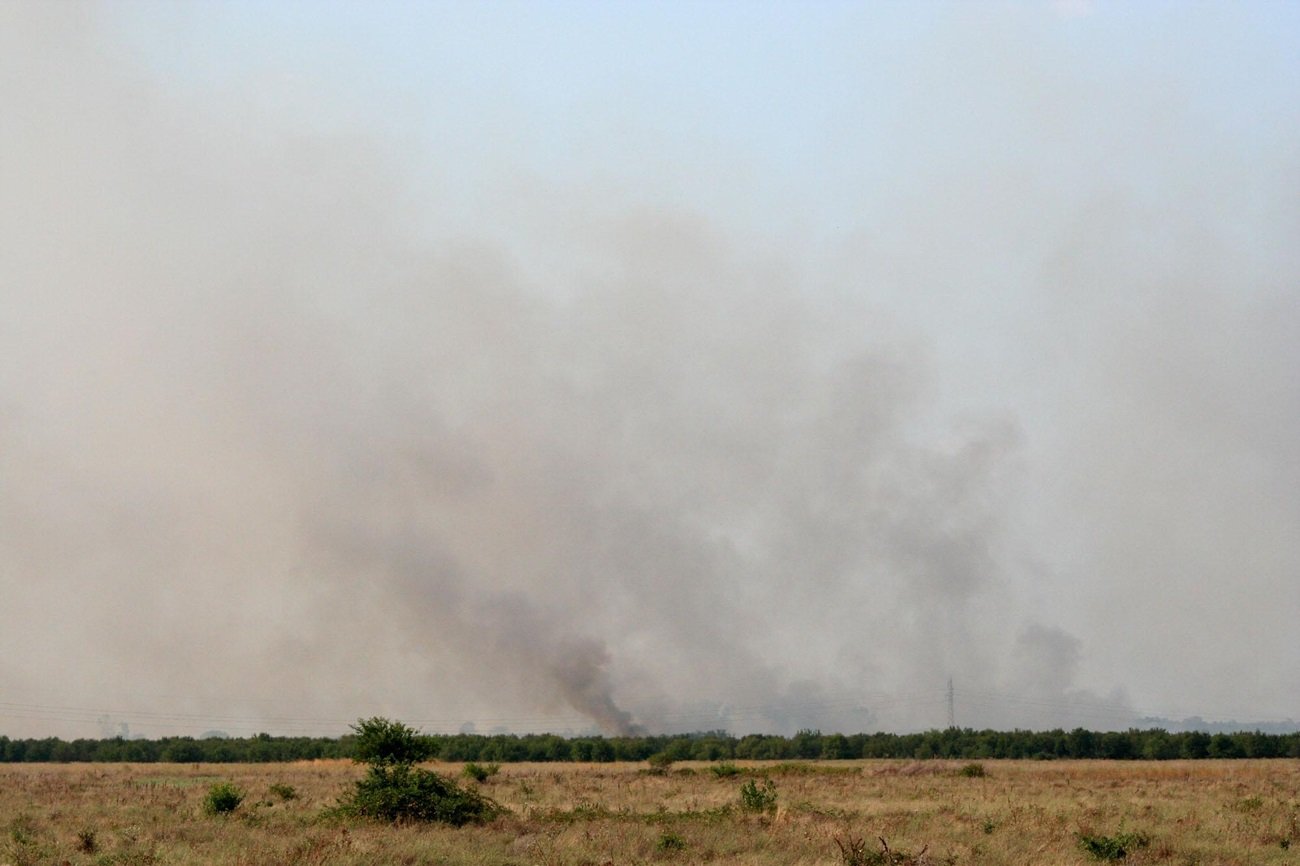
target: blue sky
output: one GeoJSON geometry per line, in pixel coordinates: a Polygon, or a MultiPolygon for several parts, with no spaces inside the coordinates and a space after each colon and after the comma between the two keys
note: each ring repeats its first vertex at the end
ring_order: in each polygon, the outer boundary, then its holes
{"type": "MultiPolygon", "coordinates": [[[[917,175],[954,169],[1035,144],[1026,114],[1042,107],[1035,100],[1076,99],[1060,108],[1076,118],[1063,132],[1079,138],[1108,125],[1108,110],[1134,90],[1148,98],[1163,97],[1207,134],[1218,126],[1240,136],[1268,136],[1298,85],[1293,53],[1300,17],[1294,4],[1081,4],[1073,15],[1068,4],[508,3],[469,4],[233,3],[193,5],[138,3],[115,7],[112,24],[143,62],[177,86],[226,86],[290,111],[300,100],[323,124],[353,118],[410,136],[428,153],[507,155],[550,182],[582,183],[594,174],[641,188],[664,182],[683,198],[708,174],[766,197],[772,212],[793,204],[825,233],[859,224],[863,201],[917,175]]],[[[1053,179],[1068,184],[1071,165],[1056,165],[1053,179]]]]}

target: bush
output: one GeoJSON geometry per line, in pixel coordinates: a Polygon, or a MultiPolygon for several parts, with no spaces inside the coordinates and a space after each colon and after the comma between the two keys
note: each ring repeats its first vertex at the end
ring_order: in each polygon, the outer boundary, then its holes
{"type": "Polygon", "coordinates": [[[279,797],[284,801],[288,801],[296,799],[298,795],[294,786],[283,783],[274,783],[269,788],[270,793],[279,797]]]}
{"type": "Polygon", "coordinates": [[[725,762],[712,765],[709,769],[718,779],[732,777],[740,774],[741,770],[735,764],[728,762],[725,762]]]}
{"type": "Polygon", "coordinates": [[[462,773],[465,777],[473,780],[479,783],[484,783],[490,778],[498,773],[500,769],[500,765],[496,763],[491,763],[484,766],[474,762],[469,762],[464,767],[462,773]]]}
{"type": "Polygon", "coordinates": [[[684,850],[687,846],[685,840],[679,835],[672,833],[665,833],[661,835],[656,844],[657,851],[668,852],[684,850]]]}
{"type": "Polygon", "coordinates": [[[1098,835],[1079,833],[1079,846],[1088,854],[1096,860],[1113,861],[1125,859],[1131,851],[1149,846],[1149,837],[1142,833],[1118,833],[1112,836],[1098,835]]]}
{"type": "Polygon", "coordinates": [[[958,775],[962,777],[973,778],[984,778],[987,774],[983,763],[969,763],[958,769],[958,775]]]}
{"type": "Polygon", "coordinates": [[[456,782],[439,774],[414,767],[415,762],[429,757],[432,752],[430,741],[402,723],[377,717],[360,721],[352,727],[357,734],[353,760],[370,765],[366,776],[357,783],[351,797],[340,802],[339,810],[342,814],[397,823],[405,821],[434,821],[458,826],[490,819],[502,811],[498,804],[477,792],[461,788],[456,782]]]}
{"type": "Polygon", "coordinates": [[[236,810],[244,799],[245,795],[242,789],[229,782],[221,782],[210,787],[203,801],[203,811],[210,815],[217,815],[228,814],[236,810]]]}
{"type": "Polygon", "coordinates": [[[751,779],[740,787],[741,806],[745,811],[756,812],[775,810],[777,795],[775,783],[769,779],[765,780],[762,786],[758,785],[756,781],[751,779]]]}
{"type": "Polygon", "coordinates": [[[413,821],[440,822],[458,826],[490,819],[500,812],[500,807],[491,800],[473,791],[462,788],[444,776],[406,764],[397,764],[386,766],[371,766],[366,776],[358,782],[350,800],[343,804],[343,812],[361,817],[392,822],[413,821]]]}
{"type": "Polygon", "coordinates": [[[378,717],[362,720],[351,726],[355,734],[353,757],[355,761],[372,765],[414,764],[429,758],[433,755],[433,744],[414,729],[400,722],[378,717]]]}
{"type": "Polygon", "coordinates": [[[663,752],[658,752],[650,756],[647,760],[650,768],[650,772],[655,775],[661,775],[666,774],[674,762],[674,758],[663,752]]]}

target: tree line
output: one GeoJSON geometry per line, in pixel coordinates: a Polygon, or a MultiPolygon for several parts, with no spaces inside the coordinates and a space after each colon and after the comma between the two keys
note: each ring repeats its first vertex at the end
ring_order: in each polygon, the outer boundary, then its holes
{"type": "MultiPolygon", "coordinates": [[[[423,734],[431,758],[449,762],[592,762],[643,761],[655,756],[668,761],[772,760],[888,758],[897,759],[1060,759],[1153,760],[1223,758],[1300,758],[1300,732],[1276,734],[1257,731],[1229,733],[1173,732],[1157,729],[1100,732],[1087,730],[1003,731],[953,728],[906,734],[887,733],[827,734],[809,729],[790,736],[752,734],[739,737],[723,732],[615,737],[544,734],[423,734]]],[[[0,762],[257,763],[355,757],[356,737],[282,737],[263,733],[248,737],[166,737],[155,739],[12,739],[0,735],[0,762]]]]}

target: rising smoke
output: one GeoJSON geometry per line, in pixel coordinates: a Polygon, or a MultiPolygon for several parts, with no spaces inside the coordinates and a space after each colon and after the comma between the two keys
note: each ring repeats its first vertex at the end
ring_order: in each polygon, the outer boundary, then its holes
{"type": "MultiPolygon", "coordinates": [[[[1224,142],[1185,148],[1145,203],[1122,183],[1145,166],[1123,143],[1144,104],[1125,101],[1101,140],[1124,164],[1095,189],[1042,190],[989,157],[940,182],[906,158],[916,188],[864,207],[880,225],[831,254],[762,242],[689,205],[627,190],[587,210],[585,193],[536,190],[503,218],[521,242],[444,229],[456,216],[382,136],[267,113],[220,86],[195,94],[149,75],[108,39],[98,7],[10,4],[0,7],[0,303],[0,584],[10,621],[0,635],[0,686],[14,703],[142,713],[146,733],[242,725],[301,731],[379,712],[453,730],[468,719],[490,728],[836,730],[940,725],[947,676],[974,695],[962,724],[1122,724],[1134,717],[1129,696],[1178,714],[1161,671],[1180,668],[1185,652],[1214,682],[1244,655],[1218,646],[1174,647],[1206,631],[1203,604],[1278,665],[1243,699],[1268,711],[1267,687],[1300,674],[1300,659],[1273,636],[1296,605],[1297,445],[1296,276],[1295,158],[1203,166],[1224,142]],[[1251,189],[1233,198],[1247,227],[1225,224],[1219,198],[1245,177],[1251,189]],[[1247,230],[1267,237],[1237,250],[1247,230]]],[[[1000,118],[1007,136],[1062,159],[1087,156],[1094,140],[1032,92],[1000,118]]],[[[975,81],[916,80],[943,127],[966,88],[995,87],[1017,72],[956,54],[975,81]]],[[[1150,148],[1197,129],[1171,112],[1150,148]]],[[[48,732],[52,721],[0,719],[0,731],[48,732]]],[[[904,122],[894,133],[918,143],[946,130],[904,122]]]]}

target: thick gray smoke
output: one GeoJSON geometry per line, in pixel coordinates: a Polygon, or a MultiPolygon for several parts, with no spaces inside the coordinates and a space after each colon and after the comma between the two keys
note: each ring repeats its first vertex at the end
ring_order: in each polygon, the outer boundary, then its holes
{"type": "MultiPolygon", "coordinates": [[[[915,69],[905,83],[925,110],[896,121],[893,165],[909,184],[880,190],[833,245],[774,240],[654,191],[502,182],[498,230],[455,229],[461,211],[392,130],[368,128],[315,93],[301,113],[268,111],[241,86],[169,85],[117,46],[98,6],[0,5],[0,499],[0,733],[94,733],[104,713],[142,733],[272,730],[336,733],[357,716],[388,713],[431,729],[768,730],[941,726],[946,679],[957,682],[960,725],[1125,724],[1140,712],[1294,715],[1270,694],[1300,680],[1300,655],[1285,639],[1296,609],[1300,402],[1295,148],[1197,137],[1202,120],[1179,115],[1176,95],[1141,89],[1113,98],[1032,51],[1021,69],[1001,65],[1032,32],[983,33],[1007,44],[993,55],[948,32],[925,37],[949,65],[915,69]],[[945,137],[973,145],[960,159],[925,150],[945,137]],[[1271,659],[1248,686],[1233,673],[1256,656],[1271,659]]],[[[1276,140],[1296,143],[1294,123],[1277,120],[1276,140]]]]}

